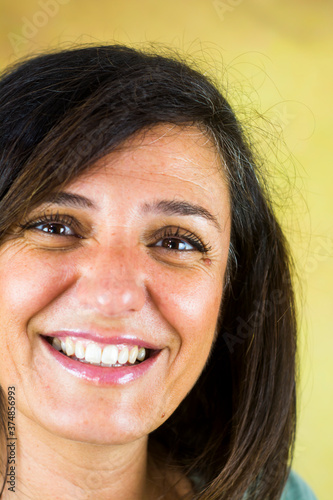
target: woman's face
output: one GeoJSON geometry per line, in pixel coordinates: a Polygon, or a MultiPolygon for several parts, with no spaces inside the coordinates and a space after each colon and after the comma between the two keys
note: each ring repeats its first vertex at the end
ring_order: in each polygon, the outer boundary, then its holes
{"type": "Polygon", "coordinates": [[[29,226],[0,246],[0,383],[6,393],[7,386],[16,386],[16,411],[54,434],[81,441],[106,444],[121,443],[144,437],[168,418],[195,384],[208,358],[212,345],[220,306],[230,238],[230,211],[228,191],[219,158],[211,142],[194,127],[180,128],[162,124],[144,135],[138,135],[68,185],[61,196],[33,209],[22,224],[29,226]],[[91,362],[85,363],[62,353],[48,343],[54,336],[62,341],[79,356],[89,354],[91,362]],[[120,366],[97,366],[99,355],[108,347],[111,361],[116,347],[123,357],[117,362],[120,366]],[[146,359],[137,365],[126,361],[126,347],[135,359],[136,347],[146,347],[146,359]]]}

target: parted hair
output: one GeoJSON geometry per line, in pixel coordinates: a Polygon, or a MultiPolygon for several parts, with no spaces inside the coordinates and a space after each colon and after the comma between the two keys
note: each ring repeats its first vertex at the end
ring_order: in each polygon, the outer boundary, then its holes
{"type": "MultiPolygon", "coordinates": [[[[5,71],[0,80],[0,244],[6,241],[12,229],[32,207],[91,167],[96,161],[114,150],[133,134],[163,123],[197,127],[212,139],[224,165],[231,201],[231,239],[227,270],[217,327],[217,336],[209,359],[197,383],[168,420],[149,436],[150,455],[165,467],[175,468],[191,481],[195,500],[279,499],[289,472],[295,435],[296,409],[295,383],[296,317],[292,280],[292,260],[286,240],[275,215],[265,179],[241,124],[215,81],[174,51],[136,48],[119,45],[89,45],[36,55],[19,62],[5,71]]],[[[5,398],[2,390],[0,425],[5,433],[5,398]]],[[[2,458],[5,469],[5,447],[2,458]]]]}

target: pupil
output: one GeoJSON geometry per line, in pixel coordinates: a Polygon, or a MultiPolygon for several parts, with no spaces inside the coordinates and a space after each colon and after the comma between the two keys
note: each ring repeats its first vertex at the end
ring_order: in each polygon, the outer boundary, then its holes
{"type": "Polygon", "coordinates": [[[172,249],[176,247],[177,243],[176,241],[172,239],[168,239],[168,241],[167,239],[164,245],[164,247],[172,249]]]}
{"type": "Polygon", "coordinates": [[[60,234],[64,232],[64,228],[62,227],[58,227],[58,225],[54,224],[50,224],[48,227],[44,228],[44,231],[47,232],[54,234],[60,234]]]}

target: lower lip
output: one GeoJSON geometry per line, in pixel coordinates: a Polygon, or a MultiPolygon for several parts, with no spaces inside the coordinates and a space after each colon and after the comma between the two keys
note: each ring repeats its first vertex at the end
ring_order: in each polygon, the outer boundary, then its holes
{"type": "Polygon", "coordinates": [[[81,379],[100,385],[124,385],[144,376],[147,372],[155,363],[161,351],[158,352],[139,364],[131,366],[117,367],[102,367],[79,362],[57,351],[44,337],[41,337],[43,343],[55,360],[64,368],[73,375],[81,379]]]}

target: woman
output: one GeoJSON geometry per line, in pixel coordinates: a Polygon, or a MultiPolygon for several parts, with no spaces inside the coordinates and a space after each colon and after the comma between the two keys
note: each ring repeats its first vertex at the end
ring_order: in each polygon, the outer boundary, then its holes
{"type": "Polygon", "coordinates": [[[313,498],[311,493],[289,469],[295,433],[295,311],[291,277],[291,261],[284,237],[273,213],[266,188],[243,133],[228,103],[208,78],[178,59],[118,46],[80,48],[34,57],[7,71],[0,83],[1,170],[0,207],[0,280],[2,423],[2,470],[4,481],[2,498],[155,500],[159,499],[273,499],[284,498],[313,498]]]}

